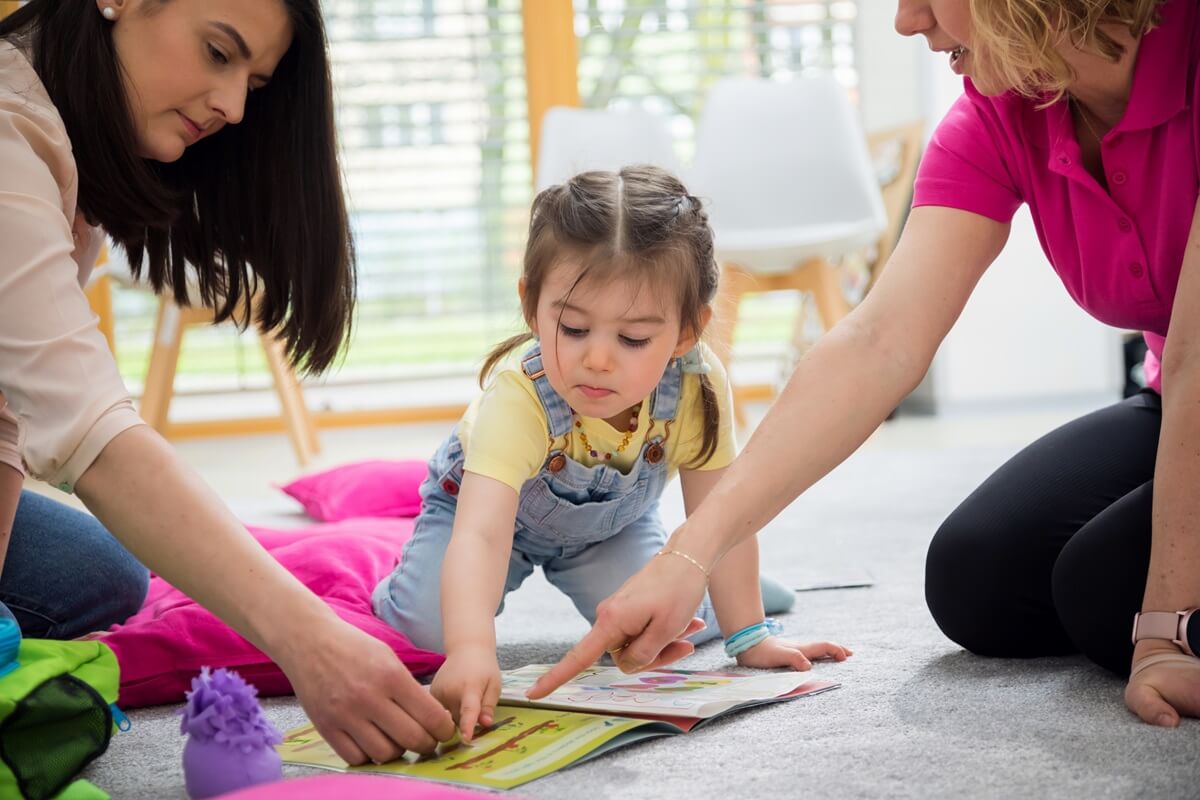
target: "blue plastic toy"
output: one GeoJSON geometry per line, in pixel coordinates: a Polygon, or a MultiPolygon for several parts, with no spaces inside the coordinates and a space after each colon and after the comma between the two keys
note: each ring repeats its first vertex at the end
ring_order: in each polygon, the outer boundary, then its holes
{"type": "Polygon", "coordinates": [[[20,666],[17,658],[22,638],[19,625],[15,617],[5,604],[0,603],[0,676],[6,675],[20,666]]]}

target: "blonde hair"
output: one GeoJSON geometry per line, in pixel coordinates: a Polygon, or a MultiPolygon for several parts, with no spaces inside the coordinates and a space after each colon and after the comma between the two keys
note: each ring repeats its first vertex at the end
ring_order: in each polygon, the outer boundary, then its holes
{"type": "Polygon", "coordinates": [[[1057,49],[1065,41],[1079,49],[1116,61],[1123,55],[1124,47],[1101,27],[1113,25],[1124,26],[1136,39],[1158,23],[1158,9],[1165,0],[970,0],[973,54],[982,71],[1023,96],[1043,100],[1047,106],[1061,99],[1076,75],[1057,49]]]}
{"type": "MultiPolygon", "coordinates": [[[[641,165],[622,168],[620,172],[594,171],[581,173],[564,183],[544,189],[534,200],[522,273],[523,286],[522,311],[527,323],[535,319],[543,283],[553,267],[566,260],[582,265],[571,289],[586,281],[604,284],[617,280],[630,280],[655,287],[657,296],[674,298],[683,329],[698,337],[702,332],[703,309],[714,301],[720,272],[714,257],[713,234],[700,199],[692,196],[678,179],[659,167],[641,165]]],[[[704,432],[696,465],[703,464],[717,450],[720,416],[715,389],[705,374],[700,377],[704,432]]],[[[500,360],[533,337],[528,331],[498,343],[485,360],[480,375],[481,386],[500,360]]]]}

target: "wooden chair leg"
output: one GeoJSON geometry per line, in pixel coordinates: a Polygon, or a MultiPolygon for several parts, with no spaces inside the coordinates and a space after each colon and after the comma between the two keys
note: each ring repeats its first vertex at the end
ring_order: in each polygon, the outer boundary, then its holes
{"type": "Polygon", "coordinates": [[[825,331],[829,331],[842,319],[849,314],[851,308],[842,289],[836,267],[825,259],[814,259],[806,264],[804,268],[809,277],[808,290],[812,292],[825,331]]]}
{"type": "Polygon", "coordinates": [[[169,408],[173,395],[173,388],[184,330],[184,313],[169,298],[160,298],[152,349],[140,405],[140,414],[147,423],[161,434],[166,432],[169,408]]]}
{"type": "Polygon", "coordinates": [[[805,301],[806,297],[802,292],[799,299],[797,311],[792,326],[792,337],[790,345],[792,349],[793,360],[789,370],[789,374],[795,367],[802,352],[807,349],[807,334],[809,309],[805,301]]]}
{"type": "Polygon", "coordinates": [[[115,324],[112,305],[111,278],[107,275],[103,275],[91,283],[85,290],[89,305],[98,318],[98,326],[107,343],[111,353],[116,354],[115,341],[115,324]]]}
{"type": "Polygon", "coordinates": [[[291,366],[287,361],[283,345],[279,340],[271,336],[260,334],[260,341],[273,376],[276,391],[281,402],[282,414],[298,463],[305,467],[320,450],[314,423],[305,403],[301,387],[291,366]]]}
{"type": "MultiPolygon", "coordinates": [[[[714,303],[714,314],[709,326],[708,343],[714,354],[726,368],[727,375],[731,373],[732,352],[741,301],[753,278],[741,268],[732,264],[723,264],[717,297],[714,303]]],[[[744,407],[735,390],[733,394],[733,410],[736,426],[744,427],[747,421],[744,407]]]]}

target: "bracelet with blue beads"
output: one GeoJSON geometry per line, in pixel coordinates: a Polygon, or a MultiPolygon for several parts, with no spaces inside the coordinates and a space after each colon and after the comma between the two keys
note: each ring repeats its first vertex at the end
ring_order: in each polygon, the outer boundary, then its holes
{"type": "Polygon", "coordinates": [[[735,657],[760,643],[771,636],[782,632],[783,626],[779,621],[773,618],[766,618],[761,622],[748,626],[732,634],[724,640],[724,651],[730,657],[735,657]]]}

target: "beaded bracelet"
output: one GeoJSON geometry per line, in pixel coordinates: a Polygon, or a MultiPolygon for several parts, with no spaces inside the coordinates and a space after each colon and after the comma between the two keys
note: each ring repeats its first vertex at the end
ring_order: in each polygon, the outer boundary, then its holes
{"type": "Polygon", "coordinates": [[[761,622],[741,629],[725,639],[724,644],[725,653],[730,657],[734,657],[759,644],[766,639],[783,631],[783,625],[774,618],[766,618],[761,622]]]}

